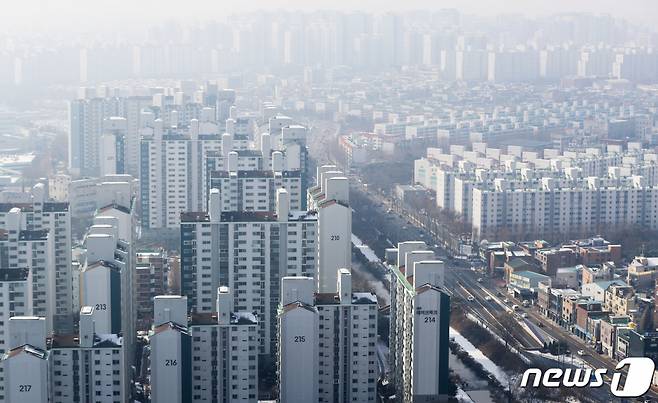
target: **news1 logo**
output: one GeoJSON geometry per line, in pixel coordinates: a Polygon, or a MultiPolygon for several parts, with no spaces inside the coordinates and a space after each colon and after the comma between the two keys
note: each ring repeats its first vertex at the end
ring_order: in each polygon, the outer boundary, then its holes
{"type": "MultiPolygon", "coordinates": [[[[531,387],[543,386],[549,388],[595,388],[603,386],[604,382],[603,378],[608,369],[572,368],[563,369],[559,368],[551,368],[543,371],[537,368],[529,368],[523,375],[521,382],[521,387],[527,388],[531,375],[535,375],[531,387]]],[[[652,359],[644,357],[628,357],[618,363],[612,376],[610,387],[611,393],[617,397],[638,397],[647,393],[650,388],[656,366],[652,359]],[[622,373],[618,371],[627,366],[627,374],[624,386],[620,386],[622,373]]]]}

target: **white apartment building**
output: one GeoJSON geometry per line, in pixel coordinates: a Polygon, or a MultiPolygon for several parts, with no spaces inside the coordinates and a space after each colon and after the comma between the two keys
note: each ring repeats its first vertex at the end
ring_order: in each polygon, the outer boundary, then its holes
{"type": "Polygon", "coordinates": [[[256,316],[250,313],[233,311],[233,298],[228,287],[220,287],[217,292],[216,312],[193,314],[188,324],[186,298],[178,296],[156,296],[154,327],[150,338],[151,352],[150,358],[152,401],[185,402],[215,402],[230,403],[239,402],[256,403],[258,396],[258,333],[256,316]]]}
{"type": "Polygon", "coordinates": [[[211,189],[209,213],[183,213],[181,219],[181,294],[187,296],[189,311],[197,313],[213,312],[214,306],[212,296],[219,286],[225,285],[234,291],[234,310],[242,312],[252,312],[257,315],[259,331],[259,349],[261,354],[269,354],[276,342],[276,317],[279,295],[280,279],[284,276],[314,276],[317,269],[317,250],[318,216],[316,212],[290,211],[289,194],[285,189],[278,189],[276,211],[261,211],[229,212],[221,211],[221,197],[218,189],[211,189]]]}
{"type": "Polygon", "coordinates": [[[149,357],[150,379],[151,401],[156,402],[165,400],[172,403],[181,403],[191,401],[191,360],[192,356],[191,343],[191,338],[188,327],[187,308],[187,297],[175,296],[162,296],[154,297],[154,317],[153,328],[149,338],[149,344],[151,352],[149,357]]]}
{"type": "Polygon", "coordinates": [[[330,292],[336,292],[337,274],[339,269],[351,266],[351,208],[349,204],[349,183],[348,178],[334,166],[326,165],[317,168],[317,185],[308,189],[307,204],[309,210],[317,211],[318,221],[318,237],[317,241],[318,253],[318,274],[316,279],[318,286],[317,290],[321,293],[330,292]]]}
{"type": "Polygon", "coordinates": [[[46,324],[43,318],[28,316],[16,316],[5,322],[8,336],[7,351],[3,356],[1,363],[4,375],[3,390],[3,396],[2,401],[13,402],[38,403],[49,402],[50,395],[49,368],[49,353],[46,346],[46,324]]]}
{"type": "Polygon", "coordinates": [[[225,403],[241,402],[256,403],[258,399],[258,379],[259,329],[257,316],[251,312],[234,310],[234,297],[228,287],[219,287],[217,294],[217,313],[204,313],[193,315],[189,325],[192,336],[192,400],[196,402],[212,402],[217,401],[225,403]]]}
{"type": "Polygon", "coordinates": [[[414,183],[419,184],[423,186],[428,189],[436,191],[437,171],[438,165],[432,161],[426,158],[422,158],[414,161],[414,183]]]}
{"type": "Polygon", "coordinates": [[[396,251],[397,259],[389,264],[391,272],[391,298],[390,355],[391,374],[399,401],[404,402],[432,402],[447,398],[449,382],[449,334],[450,294],[444,287],[445,266],[443,262],[434,259],[434,253],[428,249],[424,242],[400,242],[396,251]]]}
{"type": "Polygon", "coordinates": [[[222,203],[222,211],[274,211],[276,203],[276,191],[281,188],[287,189],[290,199],[290,209],[296,211],[302,209],[302,202],[305,196],[302,192],[300,171],[275,171],[253,170],[251,171],[215,171],[210,174],[210,189],[219,189],[222,203]]]}
{"type": "Polygon", "coordinates": [[[103,119],[103,133],[100,138],[99,155],[99,176],[122,174],[126,173],[125,168],[125,157],[124,153],[125,149],[124,145],[127,132],[127,120],[122,117],[113,117],[103,119]]]}
{"type": "MultiPolygon", "coordinates": [[[[36,293],[34,303],[37,311],[33,314],[46,317],[49,324],[48,328],[58,332],[70,331],[73,327],[72,298],[71,253],[71,219],[68,203],[60,202],[53,202],[48,200],[48,188],[43,184],[36,184],[31,191],[31,203],[0,203],[0,230],[7,230],[8,225],[12,226],[14,231],[31,231],[34,236],[38,230],[42,233],[41,237],[47,237],[51,246],[43,245],[46,249],[36,257],[27,258],[28,251],[24,250],[20,255],[15,255],[13,262],[9,267],[26,267],[30,265],[43,268],[43,276],[33,276],[33,280],[46,284],[48,276],[52,280],[51,285],[45,288],[32,290],[36,293]],[[39,300],[50,300],[49,307],[50,315],[38,309],[46,309],[39,300]],[[15,208],[19,210],[20,214],[16,212],[15,208]],[[24,263],[25,259],[29,265],[24,263]],[[20,224],[16,225],[17,220],[20,224]]],[[[16,232],[9,235],[20,235],[16,232]]],[[[31,247],[37,247],[33,243],[31,247]]]]}
{"type": "Polygon", "coordinates": [[[280,402],[375,402],[376,396],[377,366],[376,362],[377,318],[378,307],[376,297],[370,293],[352,292],[351,275],[349,269],[339,269],[337,279],[337,293],[314,293],[315,283],[310,277],[286,277],[282,279],[281,307],[279,313],[279,333],[278,356],[280,402]]]}
{"type": "MultiPolygon", "coordinates": [[[[203,191],[207,201],[208,189],[218,187],[229,178],[237,177],[238,182],[263,182],[281,184],[291,193],[291,205],[293,209],[305,209],[307,184],[305,166],[306,166],[305,129],[303,135],[285,136],[289,141],[277,148],[273,148],[271,142],[272,137],[268,132],[256,137],[259,142],[259,148],[245,148],[237,145],[235,135],[226,134],[222,135],[222,152],[211,151],[207,155],[205,161],[206,187],[203,191]],[[302,207],[296,207],[298,198],[302,207]],[[299,198],[296,193],[299,187],[299,198]]],[[[272,211],[274,191],[268,195],[262,195],[257,200],[263,202],[268,199],[270,203],[268,210],[272,211]]],[[[247,196],[245,189],[238,187],[234,192],[239,192],[235,197],[239,200],[247,196]]],[[[236,211],[241,211],[251,206],[247,204],[243,207],[229,206],[236,211]]],[[[286,129],[282,131],[287,134],[294,134],[298,132],[286,129]]],[[[265,186],[267,183],[261,183],[257,186],[265,186]]]]}
{"type": "MultiPolygon", "coordinates": [[[[0,271],[0,323],[8,325],[12,317],[31,316],[33,311],[32,272],[27,268],[13,269],[3,268],[0,271]]],[[[4,354],[14,347],[21,347],[12,345],[10,339],[10,332],[6,326],[0,333],[0,352],[4,354]]],[[[4,367],[0,366],[0,401],[5,401],[4,367]]],[[[45,318],[41,321],[45,325],[45,318]]]]}
{"type": "Polygon", "coordinates": [[[135,278],[135,254],[133,249],[136,231],[134,209],[113,204],[98,210],[84,241],[86,249],[82,257],[81,268],[79,279],[80,304],[84,307],[91,307],[94,311],[94,329],[99,334],[122,334],[121,347],[123,371],[121,371],[124,396],[130,396],[130,368],[134,360],[135,328],[136,313],[134,307],[135,296],[132,291],[135,278]]]}
{"type": "Polygon", "coordinates": [[[59,174],[49,178],[49,195],[54,201],[63,202],[68,202],[70,207],[70,214],[78,218],[92,217],[97,209],[113,203],[128,205],[130,199],[139,195],[139,182],[131,176],[126,174],[110,175],[97,178],[91,178],[73,179],[70,175],[59,174]]]}
{"type": "MultiPolygon", "coordinates": [[[[33,286],[32,273],[28,268],[0,268],[0,322],[4,324],[8,324],[10,319],[15,316],[31,316],[33,311],[33,295],[32,290],[33,286]]],[[[4,352],[8,350],[8,342],[9,332],[3,331],[0,335],[0,351],[4,352]]],[[[45,317],[43,321],[45,324],[45,317]]]]}
{"type": "Polygon", "coordinates": [[[178,93],[182,96],[169,96],[159,93],[149,96],[141,96],[119,97],[108,93],[89,96],[71,101],[69,105],[69,171],[75,176],[85,176],[98,177],[107,172],[107,162],[114,158],[123,173],[129,174],[136,178],[140,176],[140,143],[141,129],[150,124],[155,119],[161,119],[166,127],[187,126],[194,119],[200,122],[201,133],[219,132],[214,108],[207,107],[178,93]]]}
{"type": "Polygon", "coordinates": [[[18,207],[13,207],[5,216],[5,224],[3,232],[0,236],[0,263],[5,270],[15,270],[15,278],[25,277],[31,279],[31,284],[25,289],[31,291],[30,301],[32,309],[29,314],[44,317],[48,334],[53,332],[55,309],[55,282],[53,269],[54,263],[54,238],[48,230],[27,230],[25,224],[27,217],[18,207]],[[21,274],[25,270],[29,271],[27,275],[21,274]]]}
{"type": "Polygon", "coordinates": [[[525,187],[513,188],[503,180],[496,180],[492,187],[473,188],[473,205],[472,222],[474,239],[483,239],[496,235],[500,229],[506,228],[518,233],[536,234],[540,235],[569,234],[577,235],[604,231],[608,228],[620,228],[638,226],[654,229],[658,228],[658,188],[654,186],[647,186],[641,176],[620,179],[586,178],[575,181],[561,181],[550,178],[543,178],[539,184],[525,187]]]}
{"type": "Polygon", "coordinates": [[[118,112],[118,103],[116,99],[93,98],[89,99],[77,99],[69,102],[69,171],[76,176],[100,176],[100,146],[103,133],[102,125],[103,119],[109,116],[116,116],[118,112]]]}
{"type": "Polygon", "coordinates": [[[499,236],[499,231],[503,230],[523,236],[550,236],[557,233],[584,234],[622,226],[653,226],[653,187],[658,185],[658,156],[631,144],[626,152],[609,145],[607,155],[596,149],[587,149],[584,153],[566,152],[562,155],[544,150],[544,156],[551,155],[551,159],[539,159],[537,153],[524,152],[521,147],[510,148],[509,154],[500,154],[500,150],[492,149],[478,143],[473,145],[474,151],[454,150],[460,158],[469,158],[470,154],[497,156],[496,164],[488,169],[480,168],[479,157],[458,160],[451,163],[428,149],[428,159],[417,160],[415,171],[415,182],[427,183],[427,172],[433,172],[436,178],[435,185],[437,206],[455,212],[472,225],[473,239],[482,239],[499,236]]]}
{"type": "Polygon", "coordinates": [[[95,328],[96,308],[91,306],[83,306],[80,312],[79,334],[57,335],[52,338],[49,354],[50,378],[50,398],[52,403],[67,403],[71,402],[92,403],[102,402],[121,403],[129,401],[130,381],[129,366],[125,365],[125,353],[123,345],[123,338],[117,334],[99,333],[95,328]]]}
{"type": "Polygon", "coordinates": [[[177,228],[180,223],[180,213],[188,211],[202,211],[206,179],[204,159],[210,151],[219,152],[222,148],[222,140],[218,133],[200,134],[199,121],[191,120],[189,128],[173,127],[165,128],[163,121],[157,118],[151,127],[145,127],[142,131],[140,158],[141,174],[140,178],[142,222],[144,227],[152,229],[163,228],[177,228]]]}

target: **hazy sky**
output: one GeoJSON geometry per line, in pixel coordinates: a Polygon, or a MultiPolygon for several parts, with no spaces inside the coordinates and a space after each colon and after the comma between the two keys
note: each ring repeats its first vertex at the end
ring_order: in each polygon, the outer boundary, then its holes
{"type": "Polygon", "coordinates": [[[147,21],[169,18],[191,19],[220,19],[228,14],[265,9],[313,10],[318,9],[362,10],[378,12],[394,10],[456,8],[465,13],[485,15],[493,15],[501,13],[520,13],[533,16],[564,12],[584,12],[607,13],[645,24],[658,25],[658,0],[627,0],[623,2],[618,0],[93,0],[0,0],[3,4],[0,13],[0,21],[6,28],[8,23],[13,29],[23,29],[30,30],[57,27],[61,29],[76,23],[83,25],[116,23],[121,20],[128,22],[147,21]]]}

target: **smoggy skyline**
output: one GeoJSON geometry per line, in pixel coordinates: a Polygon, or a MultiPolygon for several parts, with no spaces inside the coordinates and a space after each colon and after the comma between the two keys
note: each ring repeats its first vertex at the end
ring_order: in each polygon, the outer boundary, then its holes
{"type": "Polygon", "coordinates": [[[622,8],[615,0],[586,0],[580,1],[556,0],[552,1],[524,0],[491,1],[475,0],[449,0],[435,1],[409,0],[402,2],[367,0],[356,2],[345,0],[319,0],[310,2],[301,0],[278,0],[274,1],[256,0],[237,2],[220,2],[208,0],[193,0],[185,2],[185,7],[181,7],[181,3],[170,0],[144,0],[137,2],[125,0],[101,0],[92,2],[80,0],[29,0],[18,3],[5,6],[0,14],[0,21],[8,34],[20,34],[24,30],[32,33],[74,29],[83,31],[106,30],[112,25],[120,24],[130,26],[166,19],[183,20],[204,20],[221,19],[231,14],[264,10],[282,10],[307,12],[317,10],[357,10],[376,12],[419,10],[437,10],[443,8],[457,8],[461,13],[489,16],[513,13],[533,17],[555,14],[586,12],[600,14],[608,14],[641,24],[654,25],[658,22],[658,8],[652,0],[639,0],[628,2],[622,8]]]}

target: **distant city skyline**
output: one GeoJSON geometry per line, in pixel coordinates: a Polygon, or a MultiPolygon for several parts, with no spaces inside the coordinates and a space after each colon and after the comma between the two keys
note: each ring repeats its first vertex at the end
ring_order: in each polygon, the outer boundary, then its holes
{"type": "Polygon", "coordinates": [[[510,0],[494,2],[479,0],[444,0],[437,2],[422,0],[409,0],[402,2],[367,0],[356,2],[345,0],[319,0],[311,2],[299,0],[277,0],[273,1],[255,0],[244,2],[218,2],[207,0],[190,0],[183,9],[178,2],[149,0],[143,0],[136,4],[127,0],[86,2],[81,0],[28,0],[3,7],[0,19],[6,33],[13,35],[26,31],[33,33],[68,28],[73,21],[80,31],[111,29],[101,23],[116,22],[118,18],[125,24],[149,23],[165,19],[199,21],[221,19],[236,13],[279,10],[300,11],[332,10],[378,12],[424,10],[438,10],[444,8],[456,8],[462,13],[483,16],[493,16],[503,14],[518,14],[533,17],[555,14],[584,13],[607,14],[650,26],[658,22],[658,9],[651,0],[638,0],[619,8],[619,2],[611,0],[585,0],[576,2],[567,0],[541,1],[510,0]],[[103,11],[99,13],[99,4],[105,4],[103,11]]]}

